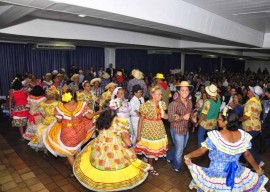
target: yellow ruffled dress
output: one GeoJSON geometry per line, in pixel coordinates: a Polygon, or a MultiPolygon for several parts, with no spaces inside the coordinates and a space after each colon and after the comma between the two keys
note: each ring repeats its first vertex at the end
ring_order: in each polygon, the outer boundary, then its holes
{"type": "Polygon", "coordinates": [[[91,190],[96,191],[118,191],[131,189],[142,183],[148,176],[148,172],[150,165],[138,159],[132,159],[132,153],[126,146],[121,137],[121,132],[129,132],[129,125],[127,120],[116,116],[110,129],[100,131],[99,136],[88,144],[83,150],[77,157],[74,164],[73,168],[74,174],[81,184],[85,187],[91,190]]]}

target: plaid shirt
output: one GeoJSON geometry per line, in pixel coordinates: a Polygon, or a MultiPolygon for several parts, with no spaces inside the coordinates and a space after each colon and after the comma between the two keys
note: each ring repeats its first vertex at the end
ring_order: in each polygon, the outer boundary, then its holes
{"type": "Polygon", "coordinates": [[[186,135],[188,132],[188,126],[189,120],[184,120],[183,117],[185,114],[193,112],[192,111],[192,103],[190,99],[187,100],[187,107],[181,102],[180,98],[178,99],[173,101],[169,104],[168,113],[169,118],[168,119],[171,124],[170,125],[171,128],[175,129],[176,133],[180,135],[186,135]],[[180,120],[176,121],[173,119],[175,119],[173,115],[174,115],[177,114],[180,116],[180,120]]]}

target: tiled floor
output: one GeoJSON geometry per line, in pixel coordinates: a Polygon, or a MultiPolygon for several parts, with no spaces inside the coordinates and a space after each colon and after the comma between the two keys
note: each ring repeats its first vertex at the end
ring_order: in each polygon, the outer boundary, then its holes
{"type": "MultiPolygon", "coordinates": [[[[71,169],[68,164],[65,158],[56,158],[52,156],[48,158],[44,158],[42,152],[36,152],[27,146],[27,142],[18,140],[19,137],[18,130],[10,127],[10,122],[6,120],[0,120],[0,187],[0,191],[10,191],[14,192],[19,191],[38,191],[69,192],[89,191],[82,186],[76,179],[67,177],[71,173],[71,169]]],[[[191,177],[185,165],[184,167],[185,173],[181,175],[171,171],[170,168],[163,159],[159,159],[154,165],[159,173],[159,176],[154,176],[150,175],[144,183],[131,191],[138,192],[184,192],[191,191],[188,187],[191,177]]],[[[266,164],[264,168],[266,176],[270,179],[270,149],[266,153],[262,154],[262,158],[266,164]]],[[[196,134],[192,134],[188,143],[186,153],[195,149],[196,147],[196,134]]],[[[208,162],[207,156],[194,160],[194,163],[205,166],[208,162]]],[[[270,192],[270,185],[268,182],[267,188],[270,192]]]]}

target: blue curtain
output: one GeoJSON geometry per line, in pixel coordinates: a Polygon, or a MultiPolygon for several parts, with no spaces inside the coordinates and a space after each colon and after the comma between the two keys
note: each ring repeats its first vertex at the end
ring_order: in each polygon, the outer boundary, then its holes
{"type": "Polygon", "coordinates": [[[54,69],[59,70],[59,68],[64,68],[68,71],[70,68],[71,64],[75,64],[78,69],[87,70],[92,65],[96,71],[100,66],[104,66],[104,48],[82,47],[77,47],[76,50],[71,51],[69,50],[39,50],[33,49],[33,45],[27,44],[28,45],[16,44],[0,43],[0,81],[1,85],[0,90],[0,95],[7,95],[10,88],[11,81],[17,73],[23,74],[27,71],[36,74],[38,78],[41,78],[44,74],[48,72],[52,72],[54,69]]]}
{"type": "Polygon", "coordinates": [[[199,70],[204,73],[211,73],[218,69],[219,71],[220,67],[220,58],[204,58],[200,55],[192,54],[186,54],[185,57],[185,71],[190,72],[198,72],[199,70]]]}
{"type": "Polygon", "coordinates": [[[225,71],[232,72],[244,72],[245,68],[245,61],[237,60],[234,58],[223,58],[223,67],[227,70],[225,71]]]}
{"type": "Polygon", "coordinates": [[[140,70],[146,74],[144,75],[149,75],[150,73],[155,74],[159,72],[166,74],[168,73],[170,69],[181,68],[181,53],[163,54],[147,54],[147,50],[145,50],[123,49],[117,49],[116,52],[116,68],[119,69],[125,69],[126,71],[130,71],[135,68],[139,69],[140,70]]]}

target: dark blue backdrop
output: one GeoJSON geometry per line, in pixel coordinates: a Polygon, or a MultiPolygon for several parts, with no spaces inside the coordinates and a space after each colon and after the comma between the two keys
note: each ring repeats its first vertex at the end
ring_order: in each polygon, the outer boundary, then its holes
{"type": "Polygon", "coordinates": [[[147,75],[151,73],[156,74],[157,72],[161,72],[165,74],[169,72],[170,69],[181,68],[181,53],[163,54],[147,54],[147,50],[124,49],[117,49],[116,52],[116,68],[119,69],[125,69],[129,71],[135,68],[139,69],[147,75]]]}
{"type": "Polygon", "coordinates": [[[17,73],[23,74],[27,71],[34,73],[39,78],[46,73],[51,71],[55,69],[64,68],[67,70],[70,68],[71,64],[75,64],[79,69],[85,70],[92,66],[97,70],[100,66],[104,66],[104,48],[82,47],[77,47],[76,50],[71,51],[69,50],[40,50],[32,49],[33,45],[14,44],[0,43],[0,68],[1,66],[0,75],[0,95],[7,95],[9,90],[11,81],[17,73]]]}

